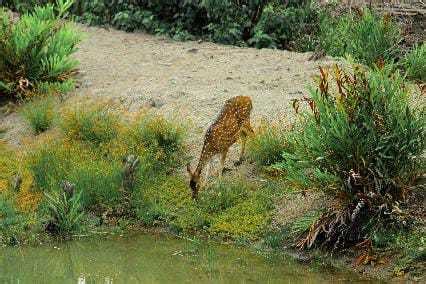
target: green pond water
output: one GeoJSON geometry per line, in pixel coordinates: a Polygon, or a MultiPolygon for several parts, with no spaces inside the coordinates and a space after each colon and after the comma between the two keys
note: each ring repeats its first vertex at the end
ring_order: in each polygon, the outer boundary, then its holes
{"type": "Polygon", "coordinates": [[[87,239],[33,247],[11,248],[0,248],[0,283],[181,283],[346,283],[362,282],[354,274],[316,272],[310,271],[307,266],[298,264],[289,258],[282,255],[260,254],[247,249],[227,246],[195,242],[157,235],[139,235],[123,237],[111,237],[104,239],[87,239]]]}

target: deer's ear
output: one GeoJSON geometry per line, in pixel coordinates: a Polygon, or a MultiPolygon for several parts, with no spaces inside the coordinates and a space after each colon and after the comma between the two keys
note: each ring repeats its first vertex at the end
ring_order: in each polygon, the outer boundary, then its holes
{"type": "Polygon", "coordinates": [[[191,166],[189,162],[186,167],[187,167],[187,172],[191,175],[192,175],[191,166]]]}

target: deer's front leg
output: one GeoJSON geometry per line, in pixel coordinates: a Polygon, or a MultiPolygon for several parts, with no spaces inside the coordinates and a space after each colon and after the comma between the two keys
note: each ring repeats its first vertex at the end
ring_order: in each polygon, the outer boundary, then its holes
{"type": "Polygon", "coordinates": [[[222,176],[225,166],[225,162],[227,154],[227,151],[226,151],[222,153],[221,154],[220,162],[219,177],[223,177],[222,176]]]}
{"type": "Polygon", "coordinates": [[[205,170],[204,178],[201,179],[201,181],[200,186],[204,188],[206,185],[209,177],[211,165],[211,161],[212,160],[208,161],[206,165],[205,170]]]}

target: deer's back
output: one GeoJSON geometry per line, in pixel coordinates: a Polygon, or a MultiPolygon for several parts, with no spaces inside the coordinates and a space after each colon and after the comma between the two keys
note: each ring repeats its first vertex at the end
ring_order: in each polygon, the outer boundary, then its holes
{"type": "Polygon", "coordinates": [[[250,121],[250,115],[252,108],[252,103],[250,97],[246,96],[237,96],[226,101],[225,104],[216,120],[207,130],[204,143],[204,150],[213,154],[220,153],[226,150],[237,141],[240,136],[241,130],[244,125],[250,121]]]}

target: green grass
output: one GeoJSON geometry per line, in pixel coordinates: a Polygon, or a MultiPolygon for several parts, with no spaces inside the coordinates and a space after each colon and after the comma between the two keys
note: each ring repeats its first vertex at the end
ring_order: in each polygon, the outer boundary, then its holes
{"type": "Polygon", "coordinates": [[[55,121],[57,114],[55,110],[56,104],[55,99],[49,96],[45,97],[36,98],[31,101],[26,103],[21,110],[21,114],[29,124],[31,128],[36,135],[46,131],[52,127],[55,121]]]}
{"type": "Polygon", "coordinates": [[[271,219],[270,212],[272,208],[272,202],[270,198],[261,194],[255,194],[248,198],[243,200],[234,206],[227,209],[213,218],[210,231],[221,236],[236,239],[234,238],[256,239],[260,238],[264,233],[271,219]]]}
{"type": "Polygon", "coordinates": [[[171,120],[168,120],[161,116],[155,116],[148,114],[137,120],[133,126],[134,131],[133,132],[134,138],[145,147],[150,154],[150,158],[155,161],[154,170],[162,170],[167,172],[176,165],[182,165],[188,161],[189,157],[187,153],[184,141],[186,134],[186,130],[183,123],[181,124],[171,120]]]}
{"type": "Polygon", "coordinates": [[[118,133],[119,121],[118,116],[106,108],[99,106],[92,108],[85,108],[81,107],[65,112],[62,118],[61,128],[66,136],[71,139],[92,143],[94,145],[98,146],[109,142],[117,137],[118,133]]]}
{"type": "Polygon", "coordinates": [[[426,43],[422,43],[413,47],[405,56],[402,61],[402,64],[405,70],[407,77],[411,79],[426,82],[426,43]]]}
{"type": "MultiPolygon", "coordinates": [[[[424,273],[424,267],[417,267],[426,261],[426,243],[424,226],[423,228],[422,225],[418,228],[404,229],[395,230],[397,229],[391,229],[376,233],[372,238],[374,247],[379,251],[386,251],[390,249],[397,253],[397,258],[393,266],[393,271],[396,276],[400,276],[411,270],[416,274],[422,271],[422,268],[424,273]]],[[[414,276],[420,276],[419,274],[414,276]]]]}
{"type": "Polygon", "coordinates": [[[282,159],[281,154],[287,147],[286,138],[286,129],[279,125],[268,125],[265,123],[256,130],[256,135],[248,141],[247,148],[247,154],[249,159],[257,164],[257,166],[269,166],[276,163],[282,159]]]}

